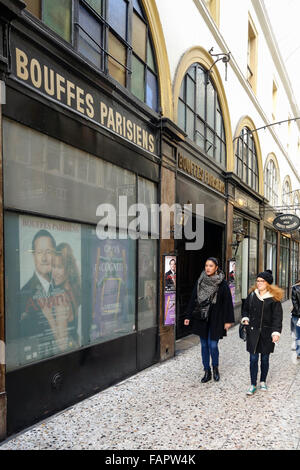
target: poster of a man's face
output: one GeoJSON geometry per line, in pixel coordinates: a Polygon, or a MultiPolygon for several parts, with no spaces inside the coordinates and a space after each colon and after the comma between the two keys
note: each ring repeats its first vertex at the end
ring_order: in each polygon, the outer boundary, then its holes
{"type": "Polygon", "coordinates": [[[15,339],[14,347],[19,353],[14,355],[19,365],[46,358],[76,347],[80,344],[79,317],[81,313],[81,229],[79,225],[65,222],[28,216],[19,216],[19,270],[20,276],[19,309],[18,313],[19,325],[19,337],[15,339]]]}
{"type": "Polygon", "coordinates": [[[169,256],[165,256],[165,291],[176,291],[176,257],[169,256]]]}
{"type": "Polygon", "coordinates": [[[165,276],[164,299],[164,325],[171,325],[175,324],[176,316],[176,256],[165,256],[165,276]]]}
{"type": "Polygon", "coordinates": [[[44,278],[50,282],[51,278],[52,265],[52,261],[55,250],[55,242],[53,238],[50,233],[45,230],[40,230],[34,237],[32,245],[34,262],[36,271],[44,278]]]}

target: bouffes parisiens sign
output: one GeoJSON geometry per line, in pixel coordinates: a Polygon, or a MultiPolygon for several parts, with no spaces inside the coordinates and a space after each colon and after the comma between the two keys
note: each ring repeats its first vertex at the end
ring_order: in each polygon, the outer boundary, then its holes
{"type": "Polygon", "coordinates": [[[68,67],[63,67],[62,63],[47,55],[37,47],[22,40],[15,35],[12,39],[11,49],[12,53],[12,76],[30,88],[47,98],[87,119],[145,150],[151,153],[157,154],[157,143],[155,135],[155,128],[141,118],[132,113],[114,98],[105,94],[101,88],[91,85],[88,80],[84,80],[79,76],[75,76],[68,67]]]}
{"type": "Polygon", "coordinates": [[[293,214],[283,214],[276,217],[273,222],[273,226],[278,230],[284,232],[290,232],[298,229],[300,225],[300,221],[299,217],[293,214]]]}

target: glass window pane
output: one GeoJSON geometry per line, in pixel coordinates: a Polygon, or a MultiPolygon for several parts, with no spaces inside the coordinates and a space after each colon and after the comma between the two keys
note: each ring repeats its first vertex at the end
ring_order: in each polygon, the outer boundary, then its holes
{"type": "MultiPolygon", "coordinates": [[[[138,202],[146,206],[148,214],[148,227],[141,227],[141,232],[151,233],[151,237],[159,239],[159,214],[153,205],[157,203],[157,190],[155,184],[143,178],[139,177],[138,180],[138,202]]],[[[146,238],[151,238],[148,234],[146,238]]]]}
{"type": "Polygon", "coordinates": [[[138,329],[141,330],[153,327],[157,325],[157,305],[156,301],[157,293],[157,242],[154,240],[139,240],[139,267],[138,271],[139,275],[139,281],[138,296],[139,300],[138,307],[138,329]]]}
{"type": "Polygon", "coordinates": [[[221,149],[222,151],[221,143],[220,139],[216,137],[215,140],[216,149],[215,152],[215,159],[217,163],[221,163],[221,149]]]}
{"type": "Polygon", "coordinates": [[[144,64],[133,55],[132,58],[132,69],[131,86],[131,90],[134,95],[138,98],[143,101],[145,101],[145,69],[144,64]]]}
{"type": "Polygon", "coordinates": [[[192,65],[188,70],[187,75],[191,77],[190,78],[195,81],[196,77],[196,64],[192,65]]]}
{"type": "Polygon", "coordinates": [[[87,284],[91,286],[92,290],[91,295],[91,302],[92,320],[90,326],[89,339],[91,343],[100,342],[119,337],[126,334],[132,333],[135,323],[135,281],[136,277],[135,260],[136,241],[130,239],[122,240],[99,240],[92,229],[89,235],[90,240],[86,242],[90,244],[90,250],[88,262],[90,270],[87,279],[87,284]]]}
{"type": "Polygon", "coordinates": [[[81,324],[81,226],[77,224],[49,219],[24,215],[7,214],[5,218],[6,248],[5,246],[7,287],[6,294],[6,367],[10,370],[79,348],[83,343],[81,324]]]}
{"type": "Polygon", "coordinates": [[[40,0],[26,0],[26,8],[27,10],[38,18],[41,19],[41,4],[40,0]]]}
{"type": "Polygon", "coordinates": [[[122,38],[127,39],[127,3],[123,0],[109,0],[108,5],[108,20],[109,24],[122,38]]]}
{"type": "Polygon", "coordinates": [[[198,117],[197,120],[197,125],[196,140],[197,146],[198,144],[200,148],[204,149],[205,147],[205,141],[204,132],[205,134],[204,124],[198,117]]]}
{"type": "Polygon", "coordinates": [[[155,72],[156,70],[153,51],[151,44],[150,38],[148,34],[147,47],[147,65],[155,72]]]}
{"type": "Polygon", "coordinates": [[[147,29],[146,24],[135,14],[133,14],[132,35],[132,46],[135,53],[145,62],[146,62],[146,49],[147,29]]]}
{"type": "MultiPolygon", "coordinates": [[[[37,213],[46,213],[50,216],[62,218],[67,214],[72,220],[84,220],[91,223],[98,223],[99,219],[96,215],[96,211],[99,201],[107,201],[118,208],[118,195],[124,186],[135,184],[135,175],[116,166],[106,162],[85,152],[77,151],[71,146],[12,121],[5,119],[3,123],[4,138],[3,145],[3,153],[5,161],[4,170],[4,179],[6,183],[4,189],[4,200],[6,207],[13,207],[22,211],[27,210],[37,213]],[[24,138],[20,142],[20,154],[22,143],[24,148],[34,139],[34,147],[35,157],[34,162],[21,160],[15,152],[17,148],[12,144],[16,138],[20,139],[23,134],[24,138]],[[38,146],[40,150],[40,161],[46,160],[40,166],[36,165],[38,146]],[[68,158],[68,166],[64,166],[64,158],[67,154],[68,158]],[[18,129],[24,129],[24,134],[19,133],[18,129]],[[10,181],[14,181],[14,185],[9,184],[10,181]]],[[[128,201],[128,206],[136,202],[134,191],[128,201]]]]}
{"type": "Polygon", "coordinates": [[[257,238],[258,236],[258,225],[256,223],[252,222],[250,222],[250,232],[249,230],[250,237],[257,238]]]}
{"type": "Polygon", "coordinates": [[[158,87],[157,83],[157,79],[155,75],[148,70],[147,70],[146,91],[146,101],[147,105],[151,107],[152,109],[157,110],[158,96],[158,92],[157,87],[158,87]]]}
{"type": "Polygon", "coordinates": [[[110,75],[120,83],[121,85],[126,86],[126,70],[122,65],[126,66],[126,49],[122,43],[109,31],[109,39],[108,50],[112,57],[108,56],[108,67],[110,75]]]}
{"type": "Polygon", "coordinates": [[[184,102],[185,100],[185,85],[186,79],[184,78],[181,84],[179,96],[184,102]]]}
{"type": "Polygon", "coordinates": [[[102,0],[85,0],[100,16],[102,13],[102,0]]]}
{"type": "Polygon", "coordinates": [[[221,145],[221,163],[225,168],[226,166],[226,146],[223,142],[221,145]]]}
{"type": "Polygon", "coordinates": [[[81,7],[79,9],[79,23],[81,27],[79,30],[78,47],[78,51],[98,67],[102,68],[101,54],[101,50],[100,46],[102,43],[102,25],[91,15],[88,12],[85,8],[81,7]]]}
{"type": "Polygon", "coordinates": [[[140,7],[140,2],[137,0],[133,0],[133,6],[136,11],[140,14],[140,16],[144,17],[141,6],[140,7]]]}
{"type": "Polygon", "coordinates": [[[223,124],[222,117],[220,109],[217,108],[216,113],[216,132],[219,137],[222,138],[223,124]]]}
{"type": "Polygon", "coordinates": [[[257,240],[250,238],[249,241],[249,287],[255,285],[257,273],[257,240]]]}
{"type": "Polygon", "coordinates": [[[186,107],[184,103],[180,100],[178,102],[178,123],[179,127],[180,127],[184,130],[186,129],[186,125],[185,114],[186,107]]]}
{"type": "Polygon", "coordinates": [[[203,70],[202,68],[198,67],[197,70],[197,114],[204,119],[205,119],[205,98],[206,78],[206,74],[203,70]]]}
{"type": "Polygon", "coordinates": [[[207,122],[214,130],[215,106],[215,91],[211,83],[210,82],[207,86],[207,122]]]}
{"type": "Polygon", "coordinates": [[[207,155],[213,158],[214,156],[214,133],[208,129],[207,130],[207,136],[206,151],[207,155]]]}
{"type": "Polygon", "coordinates": [[[72,0],[43,0],[42,9],[43,18],[42,19],[45,23],[48,26],[67,41],[71,42],[71,28],[72,6],[72,0]]]}
{"type": "Polygon", "coordinates": [[[194,140],[194,113],[187,108],[186,112],[187,112],[186,132],[187,133],[189,138],[193,140],[194,140]]]}
{"type": "Polygon", "coordinates": [[[186,100],[187,104],[192,108],[193,111],[195,108],[195,84],[193,80],[188,76],[187,77],[187,89],[186,87],[187,93],[186,100]]]}

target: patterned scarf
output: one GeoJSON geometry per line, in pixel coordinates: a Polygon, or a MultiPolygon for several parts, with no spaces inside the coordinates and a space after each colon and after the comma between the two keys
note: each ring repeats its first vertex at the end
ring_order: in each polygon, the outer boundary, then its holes
{"type": "Polygon", "coordinates": [[[208,276],[204,270],[201,274],[198,280],[198,286],[197,290],[198,302],[200,303],[210,297],[212,297],[212,303],[214,304],[216,303],[217,295],[216,295],[220,284],[223,280],[225,276],[223,272],[219,272],[219,274],[215,273],[214,275],[208,276]]]}

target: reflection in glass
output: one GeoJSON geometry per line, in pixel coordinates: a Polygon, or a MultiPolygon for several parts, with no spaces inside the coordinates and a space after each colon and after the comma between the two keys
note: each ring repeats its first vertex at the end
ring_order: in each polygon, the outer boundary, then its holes
{"type": "Polygon", "coordinates": [[[6,272],[7,285],[6,296],[6,325],[7,369],[12,370],[20,366],[35,362],[78,348],[82,344],[81,323],[81,232],[80,225],[61,221],[56,221],[30,216],[20,216],[11,213],[5,215],[5,233],[10,235],[6,237],[6,259],[7,263],[6,272]]]}
{"type": "Polygon", "coordinates": [[[99,68],[102,68],[101,55],[101,50],[100,46],[102,42],[102,26],[84,7],[80,6],[79,9],[79,22],[80,26],[79,30],[78,47],[78,51],[88,59],[95,65],[99,68]]]}
{"type": "Polygon", "coordinates": [[[126,50],[122,43],[117,39],[115,35],[109,32],[109,54],[112,55],[108,57],[108,66],[110,75],[120,83],[121,85],[126,86],[126,70],[124,66],[126,66],[126,50]]]}
{"type": "Polygon", "coordinates": [[[152,327],[157,326],[157,305],[156,301],[157,297],[157,242],[154,240],[139,240],[139,268],[138,272],[139,278],[139,290],[138,295],[139,299],[138,310],[138,329],[141,330],[152,327]]]}
{"type": "Polygon", "coordinates": [[[108,20],[109,24],[123,39],[127,39],[127,3],[123,0],[108,0],[108,20]]]}
{"type": "Polygon", "coordinates": [[[143,63],[135,56],[133,54],[132,59],[132,77],[131,90],[134,95],[142,101],[144,101],[144,96],[145,92],[144,85],[144,75],[145,71],[143,63]]]}
{"type": "Polygon", "coordinates": [[[146,24],[135,14],[133,14],[132,35],[132,44],[134,52],[136,53],[143,62],[146,62],[146,49],[147,35],[147,31],[146,24]]]}
{"type": "Polygon", "coordinates": [[[135,241],[129,239],[125,240],[99,240],[93,229],[90,234],[90,273],[88,276],[89,282],[92,287],[92,318],[90,332],[90,342],[99,342],[118,337],[130,333],[134,330],[135,320],[135,241]]]}
{"type": "Polygon", "coordinates": [[[42,9],[43,20],[45,24],[62,37],[69,42],[71,41],[71,27],[72,5],[72,0],[54,0],[48,1],[43,0],[42,9]]]}

